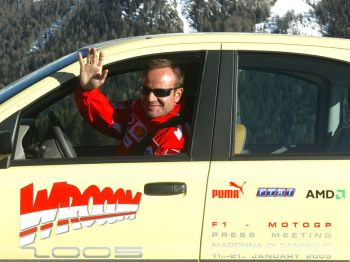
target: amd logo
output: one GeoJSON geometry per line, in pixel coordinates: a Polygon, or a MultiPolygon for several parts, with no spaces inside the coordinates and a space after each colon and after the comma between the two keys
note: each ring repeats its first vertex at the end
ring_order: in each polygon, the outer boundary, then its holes
{"type": "Polygon", "coordinates": [[[319,198],[326,199],[331,199],[335,198],[336,200],[345,199],[345,190],[341,189],[342,190],[335,190],[337,191],[329,190],[308,190],[308,192],[306,196],[306,198],[310,198],[319,199],[319,198]]]}

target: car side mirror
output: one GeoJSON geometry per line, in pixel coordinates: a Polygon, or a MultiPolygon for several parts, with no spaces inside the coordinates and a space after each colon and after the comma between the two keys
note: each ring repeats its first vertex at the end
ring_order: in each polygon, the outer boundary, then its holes
{"type": "Polygon", "coordinates": [[[12,155],[13,151],[13,146],[11,137],[11,133],[7,131],[0,131],[0,160],[1,160],[12,155]]]}

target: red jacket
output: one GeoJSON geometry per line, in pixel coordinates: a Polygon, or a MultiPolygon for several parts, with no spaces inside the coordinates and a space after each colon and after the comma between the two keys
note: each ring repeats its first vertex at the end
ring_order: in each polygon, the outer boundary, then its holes
{"type": "Polygon", "coordinates": [[[103,134],[120,139],[122,140],[117,149],[117,155],[130,155],[135,154],[135,145],[150,133],[156,132],[149,146],[146,147],[144,154],[161,156],[160,155],[176,154],[185,151],[189,136],[189,125],[186,123],[161,129],[156,131],[159,126],[170,118],[183,111],[184,104],[181,100],[170,113],[161,117],[150,119],[145,116],[142,108],[140,99],[124,101],[113,105],[98,88],[89,91],[85,91],[78,87],[75,93],[75,99],[78,110],[86,122],[103,134]]]}

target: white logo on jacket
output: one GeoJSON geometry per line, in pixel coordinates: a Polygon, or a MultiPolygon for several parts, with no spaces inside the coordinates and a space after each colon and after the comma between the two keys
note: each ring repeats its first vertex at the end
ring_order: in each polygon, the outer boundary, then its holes
{"type": "Polygon", "coordinates": [[[181,140],[182,136],[182,129],[181,125],[177,125],[177,130],[173,132],[175,136],[176,136],[178,140],[181,140]]]}

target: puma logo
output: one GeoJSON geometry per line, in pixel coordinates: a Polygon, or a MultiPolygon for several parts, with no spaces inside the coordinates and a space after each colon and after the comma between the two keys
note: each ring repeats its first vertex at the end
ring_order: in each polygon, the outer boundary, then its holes
{"type": "Polygon", "coordinates": [[[244,196],[243,187],[246,183],[246,181],[241,185],[243,186],[240,186],[233,182],[230,182],[229,186],[232,186],[239,189],[244,196]]]}
{"type": "Polygon", "coordinates": [[[213,189],[212,192],[212,198],[233,198],[237,199],[240,198],[240,191],[244,196],[243,187],[246,183],[245,181],[242,185],[243,186],[240,186],[233,182],[231,182],[230,181],[229,186],[235,187],[237,189],[213,189]]]}

